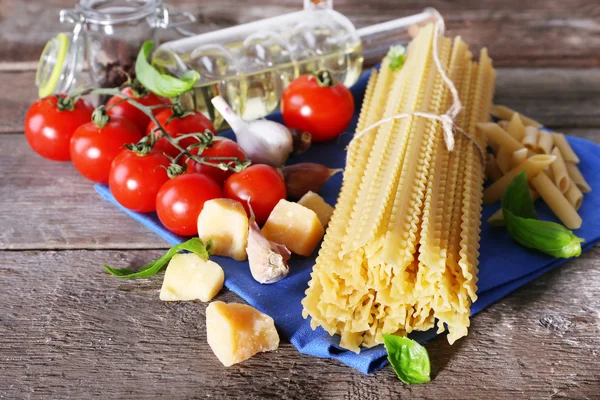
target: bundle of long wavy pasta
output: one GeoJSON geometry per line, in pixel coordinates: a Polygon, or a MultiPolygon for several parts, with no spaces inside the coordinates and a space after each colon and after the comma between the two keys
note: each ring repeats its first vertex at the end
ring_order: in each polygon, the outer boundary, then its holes
{"type": "Polygon", "coordinates": [[[356,132],[386,117],[402,113],[424,112],[437,115],[443,115],[453,102],[451,93],[436,67],[433,57],[433,41],[437,39],[438,55],[442,66],[458,91],[463,107],[455,122],[470,138],[457,133],[454,151],[447,151],[442,126],[438,120],[413,115],[392,120],[355,139],[349,149],[342,188],[303,302],[305,318],[310,316],[313,329],[320,325],[331,334],[341,334],[340,345],[357,353],[361,346],[369,347],[383,342],[383,333],[406,335],[415,330],[428,330],[436,324],[441,332],[447,325],[450,343],[467,334],[471,302],[476,299],[476,289],[482,190],[484,175],[482,159],[475,141],[484,149],[487,137],[476,129],[476,123],[488,121],[496,74],[486,50],[482,50],[478,62],[473,62],[468,46],[458,37],[453,41],[444,37],[436,37],[433,24],[422,29],[409,46],[405,65],[400,70],[391,70],[388,60],[384,60],[379,71],[373,71],[369,81],[356,132]]]}

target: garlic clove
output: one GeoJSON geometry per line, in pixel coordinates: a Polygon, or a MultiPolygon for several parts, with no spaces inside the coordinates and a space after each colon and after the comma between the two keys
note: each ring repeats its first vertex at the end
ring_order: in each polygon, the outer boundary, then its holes
{"type": "Polygon", "coordinates": [[[331,177],[339,172],[343,171],[343,169],[331,169],[324,165],[315,163],[310,163],[306,162],[285,166],[282,170],[287,189],[287,193],[290,198],[296,199],[300,198],[310,191],[314,192],[318,192],[321,188],[331,177]]]}
{"type": "Polygon", "coordinates": [[[291,256],[291,252],[283,245],[267,240],[262,234],[260,229],[255,221],[251,218],[248,237],[247,252],[250,269],[252,275],[255,280],[262,284],[268,284],[277,282],[287,276],[289,272],[289,268],[287,262],[291,256]]]}

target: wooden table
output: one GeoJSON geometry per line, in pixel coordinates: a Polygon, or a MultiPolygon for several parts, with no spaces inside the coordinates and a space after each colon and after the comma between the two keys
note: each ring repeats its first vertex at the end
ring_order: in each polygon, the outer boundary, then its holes
{"type": "MultiPolygon", "coordinates": [[[[433,381],[425,385],[404,386],[389,367],[369,377],[337,362],[300,355],[287,341],[276,352],[261,354],[237,366],[223,368],[206,344],[203,303],[161,303],[157,294],[161,279],[122,282],[104,273],[102,264],[140,264],[161,254],[167,246],[164,241],[99,198],[88,181],[79,176],[70,164],[46,161],[31,152],[22,133],[22,120],[29,103],[34,99],[34,65],[44,42],[59,30],[57,11],[73,5],[74,0],[30,1],[0,0],[0,200],[0,398],[146,398],[150,397],[177,398],[390,399],[394,398],[485,399],[600,399],[600,247],[521,288],[473,318],[469,336],[450,347],[443,336],[427,344],[432,363],[433,381]]],[[[460,34],[476,48],[486,45],[499,68],[496,101],[513,107],[555,129],[600,143],[600,4],[593,0],[515,0],[451,1],[434,0],[430,3],[445,15],[450,35],[460,34]]],[[[195,13],[204,31],[296,10],[299,0],[245,2],[229,0],[212,1],[178,0],[176,8],[195,13]]],[[[421,1],[336,1],[337,7],[359,27],[420,11],[421,1]]],[[[240,299],[227,290],[218,297],[226,302],[240,299]]]]}

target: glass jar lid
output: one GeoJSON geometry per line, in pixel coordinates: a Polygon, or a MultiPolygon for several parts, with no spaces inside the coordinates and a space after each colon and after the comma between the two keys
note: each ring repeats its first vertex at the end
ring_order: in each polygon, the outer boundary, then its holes
{"type": "Polygon", "coordinates": [[[162,0],[81,0],[72,11],[83,16],[87,23],[102,25],[108,25],[120,23],[134,22],[146,17],[153,17],[161,13],[164,8],[162,0]]]}
{"type": "Polygon", "coordinates": [[[79,29],[71,33],[61,33],[47,42],[41,54],[36,73],[35,82],[38,89],[38,97],[46,97],[54,93],[66,93],[72,85],[77,74],[81,71],[84,57],[83,50],[83,44],[79,37],[79,29]]]}

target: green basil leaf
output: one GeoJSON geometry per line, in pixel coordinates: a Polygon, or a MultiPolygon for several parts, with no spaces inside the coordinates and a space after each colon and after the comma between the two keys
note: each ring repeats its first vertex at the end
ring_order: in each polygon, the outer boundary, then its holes
{"type": "Polygon", "coordinates": [[[212,248],[212,240],[209,240],[206,245],[200,238],[193,238],[188,241],[172,247],[160,258],[145,265],[135,272],[130,268],[125,268],[117,269],[104,265],[105,270],[109,273],[117,277],[124,279],[148,278],[159,272],[166,267],[168,263],[174,255],[181,251],[189,251],[199,256],[204,259],[208,260],[211,246],[212,248]]]}
{"type": "Polygon", "coordinates": [[[526,247],[536,249],[557,258],[564,258],[577,257],[582,253],[581,244],[584,240],[574,235],[572,231],[559,224],[552,222],[520,217],[515,215],[507,209],[503,209],[504,216],[509,234],[517,242],[526,247]]]}
{"type": "Polygon", "coordinates": [[[154,41],[147,41],[143,43],[137,58],[135,67],[136,77],[146,89],[160,96],[167,97],[175,97],[189,91],[200,78],[199,72],[192,70],[188,71],[179,79],[172,76],[160,73],[147,61],[154,45],[154,41]]]}
{"type": "Polygon", "coordinates": [[[391,47],[387,54],[387,56],[389,63],[389,68],[393,71],[400,69],[404,65],[405,59],[406,48],[400,45],[396,45],[391,47]]]}
{"type": "Polygon", "coordinates": [[[513,239],[525,247],[536,249],[557,258],[565,258],[576,257],[581,254],[581,244],[584,240],[574,235],[572,231],[557,223],[539,220],[535,211],[533,201],[531,197],[525,173],[524,171],[511,181],[504,193],[502,199],[502,207],[504,218],[508,232],[513,239]]]}
{"type": "Polygon", "coordinates": [[[538,219],[535,209],[534,202],[531,195],[525,171],[521,173],[515,177],[507,187],[503,195],[501,203],[503,209],[510,211],[514,215],[525,218],[538,219]]]}
{"type": "Polygon", "coordinates": [[[427,350],[417,342],[406,337],[384,334],[383,337],[385,347],[388,353],[388,359],[399,379],[407,384],[416,383],[425,383],[430,381],[430,362],[427,350]]]}

